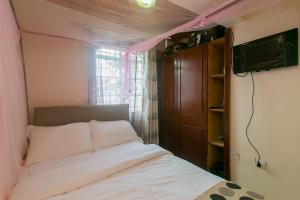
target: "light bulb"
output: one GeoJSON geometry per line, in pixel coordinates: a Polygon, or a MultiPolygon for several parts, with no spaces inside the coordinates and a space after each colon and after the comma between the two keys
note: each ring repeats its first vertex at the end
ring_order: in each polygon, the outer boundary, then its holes
{"type": "Polygon", "coordinates": [[[154,7],[154,6],[156,2],[156,0],[138,0],[136,1],[139,6],[145,8],[149,8],[154,7]]]}

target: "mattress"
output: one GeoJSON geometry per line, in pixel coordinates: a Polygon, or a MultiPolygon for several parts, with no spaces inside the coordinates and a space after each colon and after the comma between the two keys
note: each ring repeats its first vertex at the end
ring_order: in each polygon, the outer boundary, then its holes
{"type": "Polygon", "coordinates": [[[139,142],[132,142],[126,144],[120,145],[92,153],[86,153],[58,160],[33,165],[26,168],[12,193],[11,200],[40,200],[44,199],[53,200],[85,200],[118,199],[127,200],[140,199],[191,200],[196,198],[214,186],[223,181],[223,179],[211,174],[200,168],[184,160],[173,155],[169,152],[156,145],[146,145],[139,142]]]}

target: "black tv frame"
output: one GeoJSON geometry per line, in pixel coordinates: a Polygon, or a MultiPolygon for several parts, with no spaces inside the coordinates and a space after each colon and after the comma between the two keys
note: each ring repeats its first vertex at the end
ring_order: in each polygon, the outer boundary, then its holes
{"type": "Polygon", "coordinates": [[[235,46],[233,48],[233,71],[235,74],[240,73],[255,71],[269,70],[277,68],[293,66],[298,65],[298,28],[290,30],[256,40],[235,46]],[[268,42],[270,43],[273,42],[278,42],[280,39],[283,45],[281,49],[282,51],[280,55],[280,61],[274,57],[269,59],[267,62],[257,63],[251,66],[245,66],[247,57],[246,52],[246,48],[257,48],[258,52],[261,48],[258,48],[268,42]]]}

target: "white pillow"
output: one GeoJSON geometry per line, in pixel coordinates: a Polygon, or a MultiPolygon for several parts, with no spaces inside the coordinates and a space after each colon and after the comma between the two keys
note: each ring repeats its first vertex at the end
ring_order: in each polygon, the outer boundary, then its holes
{"type": "Polygon", "coordinates": [[[76,123],[60,126],[49,127],[33,126],[28,127],[29,134],[30,144],[27,157],[26,164],[27,165],[63,158],[84,152],[93,151],[92,145],[90,128],[89,123],[76,123]]]}
{"type": "Polygon", "coordinates": [[[131,125],[128,121],[120,120],[122,121],[96,121],[92,120],[90,123],[91,127],[93,146],[94,150],[100,150],[105,148],[112,147],[117,145],[126,143],[134,141],[139,141],[139,138],[131,125]]]}

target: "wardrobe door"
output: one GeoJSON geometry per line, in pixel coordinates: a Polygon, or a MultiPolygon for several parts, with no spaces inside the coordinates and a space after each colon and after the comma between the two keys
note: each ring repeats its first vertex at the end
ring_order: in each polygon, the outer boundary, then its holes
{"type": "Polygon", "coordinates": [[[178,111],[177,116],[177,126],[179,131],[181,151],[180,153],[181,157],[203,168],[206,168],[207,150],[207,46],[205,45],[187,50],[178,54],[177,69],[175,73],[176,81],[175,93],[177,97],[178,101],[176,105],[178,111]]]}
{"type": "Polygon", "coordinates": [[[178,138],[176,135],[176,119],[174,111],[174,64],[175,60],[174,56],[169,56],[165,58],[163,63],[158,70],[158,81],[159,103],[159,125],[160,145],[166,149],[170,151],[176,155],[177,153],[178,142],[178,138]]]}
{"type": "Polygon", "coordinates": [[[160,89],[161,87],[160,95],[161,111],[164,112],[173,112],[174,108],[174,57],[172,56],[166,58],[162,68],[161,70],[161,74],[160,89]]]}
{"type": "Polygon", "coordinates": [[[165,119],[160,120],[160,145],[164,148],[172,152],[173,154],[178,155],[178,149],[177,151],[178,145],[178,137],[176,137],[176,122],[165,118],[165,119]]]}

